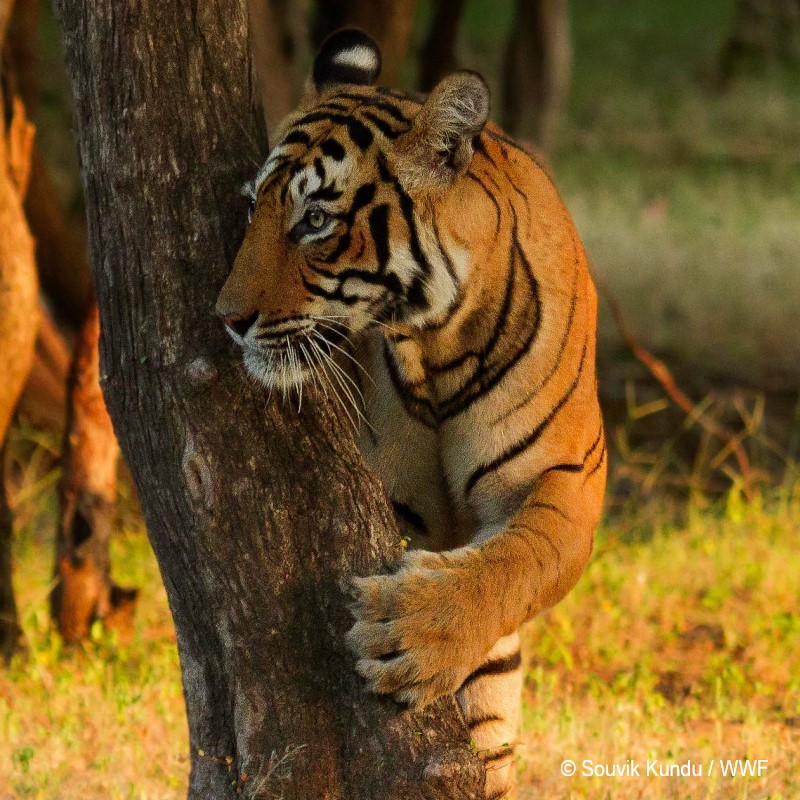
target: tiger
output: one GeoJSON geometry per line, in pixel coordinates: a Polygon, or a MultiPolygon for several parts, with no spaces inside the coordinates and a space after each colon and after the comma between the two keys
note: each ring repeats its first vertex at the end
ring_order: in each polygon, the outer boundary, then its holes
{"type": "Polygon", "coordinates": [[[558,603],[575,585],[590,556],[606,483],[607,453],[595,368],[597,297],[578,232],[539,160],[489,120],[490,97],[486,82],[477,72],[459,71],[446,77],[425,97],[377,86],[382,56],[376,43],[366,33],[350,28],[333,34],[319,48],[302,102],[274,131],[274,145],[248,189],[250,221],[215,310],[242,353],[246,369],[255,380],[295,397],[309,383],[335,390],[353,420],[359,449],[386,489],[407,548],[393,571],[354,579],[353,625],[346,637],[368,689],[418,709],[445,695],[455,695],[476,752],[486,767],[486,798],[514,798],[523,677],[519,629],[523,623],[558,603]]]}

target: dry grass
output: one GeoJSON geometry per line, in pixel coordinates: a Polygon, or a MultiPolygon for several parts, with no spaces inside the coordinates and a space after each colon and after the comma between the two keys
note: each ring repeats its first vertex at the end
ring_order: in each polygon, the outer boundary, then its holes
{"type": "MultiPolygon", "coordinates": [[[[792,798],[800,796],[800,663],[800,611],[796,577],[800,571],[800,487],[789,485],[767,504],[744,505],[736,491],[729,494],[724,508],[692,505],[683,522],[675,523],[670,512],[645,508],[608,521],[599,533],[592,562],[576,590],[559,607],[528,627],[526,652],[527,682],[519,765],[527,797],[632,800],[636,798],[792,798]],[[645,762],[649,757],[678,762],[744,758],[770,760],[765,778],[654,779],[563,778],[558,768],[565,758],[603,763],[645,762]]],[[[113,556],[121,582],[144,586],[133,643],[122,649],[100,629],[83,649],[66,653],[49,628],[46,603],[50,579],[54,472],[37,480],[44,456],[34,456],[17,494],[16,585],[30,652],[0,676],[0,800],[23,798],[76,800],[177,798],[185,796],[188,746],[176,648],[163,588],[140,521],[132,512],[122,513],[113,556]]]]}
{"type": "Polygon", "coordinates": [[[676,526],[656,518],[643,525],[619,520],[601,530],[588,572],[565,602],[529,628],[524,743],[519,767],[532,797],[631,800],[635,798],[773,798],[800,797],[800,666],[796,654],[800,645],[800,609],[796,580],[800,567],[800,492],[764,509],[759,503],[747,507],[733,494],[724,512],[691,510],[685,523],[676,526]],[[623,764],[628,758],[641,765],[652,759],[681,764],[689,759],[706,767],[715,758],[716,772],[705,778],[582,778],[583,759],[602,764],[623,764]],[[727,778],[720,775],[719,759],[769,760],[763,779],[727,778]],[[567,779],[560,774],[560,763],[568,757],[578,763],[578,776],[567,779]]]}
{"type": "MultiPolygon", "coordinates": [[[[712,170],[704,174],[691,167],[673,166],[663,170],[636,167],[607,155],[580,169],[609,172],[594,185],[586,184],[583,174],[570,173],[567,167],[558,172],[565,196],[595,266],[615,292],[636,335],[644,345],[704,375],[723,374],[764,388],[796,385],[797,365],[800,361],[800,337],[793,335],[800,285],[797,254],[800,249],[800,197],[795,191],[782,194],[758,175],[712,170]]],[[[619,350],[619,336],[608,314],[601,317],[600,339],[604,354],[619,350]]]]}
{"type": "Polygon", "coordinates": [[[95,627],[91,641],[80,649],[65,652],[58,637],[50,632],[47,603],[52,573],[52,532],[55,519],[52,486],[56,473],[50,472],[41,480],[24,481],[17,495],[18,528],[15,545],[15,585],[28,647],[27,656],[15,659],[9,672],[0,671],[0,800],[27,798],[54,800],[133,800],[163,800],[185,796],[188,761],[188,739],[174,633],[157,566],[140,521],[131,514],[123,515],[111,555],[122,583],[146,587],[139,606],[133,642],[127,647],[118,647],[113,636],[95,627]]]}

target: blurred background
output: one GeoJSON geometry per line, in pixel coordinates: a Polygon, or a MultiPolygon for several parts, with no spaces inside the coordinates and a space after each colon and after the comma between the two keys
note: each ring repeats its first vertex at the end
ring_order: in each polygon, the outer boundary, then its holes
{"type": "MultiPolygon", "coordinates": [[[[492,87],[493,119],[544,156],[584,241],[601,293],[599,381],[612,451],[607,513],[587,575],[567,600],[529,628],[524,732],[519,765],[528,797],[800,797],[800,665],[800,607],[796,588],[800,554],[800,2],[786,0],[252,0],[254,53],[268,128],[290,109],[301,92],[316,46],[333,28],[356,23],[382,43],[385,84],[423,92],[453,68],[481,71],[492,87]],[[678,756],[771,759],[766,777],[692,784],[563,778],[557,769],[564,757],[619,760],[678,756]]],[[[0,384],[8,411],[5,482],[13,523],[13,580],[18,620],[7,628],[6,649],[16,653],[0,678],[0,798],[180,797],[185,790],[186,740],[176,649],[164,593],[124,467],[116,478],[117,451],[97,384],[97,321],[92,311],[81,188],[57,24],[47,3],[17,0],[3,50],[5,134],[12,141],[17,95],[35,126],[23,218],[36,242],[35,259],[42,300],[36,315],[36,351],[21,394],[0,384]]],[[[15,300],[0,290],[0,316],[15,300]]]]}

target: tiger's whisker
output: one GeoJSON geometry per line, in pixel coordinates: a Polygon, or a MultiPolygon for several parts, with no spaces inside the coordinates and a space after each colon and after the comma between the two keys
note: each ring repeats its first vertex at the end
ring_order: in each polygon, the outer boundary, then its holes
{"type": "MultiPolygon", "coordinates": [[[[329,349],[328,354],[331,365],[336,368],[339,373],[349,382],[359,395],[362,405],[366,407],[365,399],[361,390],[357,383],[353,379],[340,365],[335,362],[329,349]]],[[[320,339],[323,344],[329,348],[334,346],[318,332],[312,332],[312,335],[316,335],[320,339]]]]}
{"type": "MultiPolygon", "coordinates": [[[[321,389],[327,399],[328,397],[325,383],[318,374],[318,364],[313,358],[311,353],[306,349],[305,345],[302,341],[299,346],[305,357],[309,367],[313,383],[317,388],[321,389]]],[[[304,337],[304,338],[311,348],[311,344],[308,340],[308,335],[304,337]]]]}
{"type": "MultiPolygon", "coordinates": [[[[332,347],[341,353],[347,358],[361,371],[372,384],[374,386],[376,385],[373,378],[366,369],[353,355],[329,340],[325,339],[326,344],[331,347],[332,347]]],[[[352,344],[349,339],[345,335],[345,339],[352,347],[352,344]]],[[[321,323],[320,323],[322,327],[328,327],[321,323]]],[[[336,330],[332,328],[328,328],[331,330],[336,330]]]]}
{"type": "MultiPolygon", "coordinates": [[[[330,383],[331,389],[337,401],[349,420],[351,425],[353,426],[354,431],[358,431],[358,425],[351,415],[346,403],[342,399],[335,385],[331,381],[330,383]]],[[[323,361],[325,355],[316,341],[310,340],[314,352],[319,362],[322,373],[325,373],[325,367],[323,361]]]]}
{"type": "Polygon", "coordinates": [[[331,377],[334,379],[348,399],[353,409],[360,418],[361,414],[357,401],[351,390],[343,380],[341,370],[335,363],[329,353],[328,354],[321,347],[319,351],[323,357],[326,364],[329,368],[331,377]]]}
{"type": "MultiPolygon", "coordinates": [[[[324,357],[325,361],[330,368],[330,374],[339,385],[342,390],[348,398],[358,418],[364,422],[368,427],[373,428],[362,412],[356,399],[345,381],[349,382],[361,398],[362,403],[364,403],[364,398],[358,386],[346,372],[335,361],[328,350],[327,354],[320,346],[317,351],[324,357]]],[[[326,340],[317,334],[320,341],[324,344],[329,344],[326,340]]]]}
{"type": "MultiPolygon", "coordinates": [[[[280,351],[281,369],[281,375],[285,374],[286,370],[286,353],[282,350],[280,351]]],[[[287,397],[287,388],[286,381],[284,380],[280,383],[282,383],[282,399],[285,404],[287,397]]],[[[288,336],[287,341],[288,343],[288,336]]]]}
{"type": "Polygon", "coordinates": [[[302,409],[303,389],[302,370],[297,353],[294,349],[293,345],[290,344],[290,350],[293,361],[293,367],[299,379],[298,382],[298,415],[302,409]]]}
{"type": "Polygon", "coordinates": [[[310,350],[309,355],[313,360],[315,371],[318,375],[319,383],[327,400],[328,397],[327,388],[327,382],[324,378],[324,370],[320,360],[315,351],[317,347],[316,343],[309,339],[308,341],[310,350]]]}

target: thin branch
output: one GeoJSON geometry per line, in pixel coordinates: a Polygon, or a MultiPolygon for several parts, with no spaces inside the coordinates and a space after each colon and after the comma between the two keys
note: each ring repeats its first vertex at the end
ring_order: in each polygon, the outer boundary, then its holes
{"type": "Polygon", "coordinates": [[[748,500],[753,498],[754,482],[753,473],[749,458],[741,442],[742,435],[733,433],[725,429],[713,419],[698,410],[697,404],[679,387],[666,364],[641,345],[630,329],[617,299],[606,282],[592,265],[592,274],[599,291],[609,308],[622,338],[633,355],[650,373],[660,385],[671,400],[688,416],[692,416],[705,431],[725,444],[722,453],[732,453],[738,464],[744,487],[745,494],[748,500]]]}

